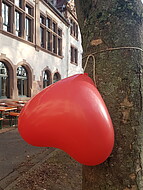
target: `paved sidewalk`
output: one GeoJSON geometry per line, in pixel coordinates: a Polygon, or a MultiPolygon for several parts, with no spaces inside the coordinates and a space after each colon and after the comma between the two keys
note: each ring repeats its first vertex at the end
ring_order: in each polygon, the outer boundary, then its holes
{"type": "Polygon", "coordinates": [[[28,172],[22,174],[18,179],[8,186],[5,190],[81,190],[82,188],[82,166],[61,150],[56,149],[44,159],[36,165],[31,168],[28,172]]]}
{"type": "Polygon", "coordinates": [[[0,134],[3,133],[10,131],[15,129],[15,127],[6,127],[8,128],[4,128],[0,129],[0,134]]]}
{"type": "Polygon", "coordinates": [[[5,128],[7,129],[3,129],[0,134],[0,182],[1,184],[1,180],[13,172],[20,163],[25,161],[29,159],[34,155],[39,154],[47,150],[47,148],[35,147],[28,144],[23,140],[19,134],[17,129],[15,128],[5,128]],[[3,134],[2,132],[3,130],[3,134]]]}
{"type": "Polygon", "coordinates": [[[30,145],[23,141],[19,134],[17,129],[14,129],[0,134],[0,190],[81,190],[82,176],[82,166],[74,160],[68,155],[64,152],[58,149],[50,148],[42,148],[34,147],[30,145]]]}

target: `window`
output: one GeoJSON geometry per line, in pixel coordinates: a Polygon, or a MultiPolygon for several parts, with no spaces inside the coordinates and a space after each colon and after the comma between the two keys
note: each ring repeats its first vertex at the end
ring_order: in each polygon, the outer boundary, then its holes
{"type": "Polygon", "coordinates": [[[46,27],[51,28],[51,19],[47,17],[46,20],[46,27]]]}
{"type": "Polygon", "coordinates": [[[50,52],[51,50],[52,45],[51,40],[51,34],[48,30],[46,33],[47,33],[47,48],[50,52]]]}
{"type": "Polygon", "coordinates": [[[53,29],[53,32],[57,33],[57,25],[54,21],[53,23],[52,27],[53,25],[52,31],[53,29]]]}
{"type": "Polygon", "coordinates": [[[75,62],[74,61],[74,49],[71,45],[71,63],[75,62]]]}
{"type": "Polygon", "coordinates": [[[19,37],[23,37],[24,36],[24,32],[23,29],[24,31],[23,23],[24,19],[23,21],[24,15],[23,5],[22,2],[24,1],[15,0],[15,5],[13,5],[14,15],[15,13],[15,17],[16,18],[11,18],[11,23],[13,20],[14,19],[15,28],[14,31],[15,35],[19,37]]]}
{"type": "Polygon", "coordinates": [[[57,72],[56,72],[53,77],[53,83],[54,83],[60,80],[61,78],[60,74],[57,72]]]}
{"type": "Polygon", "coordinates": [[[78,25],[76,25],[75,31],[76,29],[75,34],[76,39],[78,39],[78,25]]]}
{"type": "Polygon", "coordinates": [[[40,16],[40,24],[44,24],[45,26],[45,17],[41,15],[40,16]]]}
{"type": "Polygon", "coordinates": [[[58,47],[57,45],[58,51],[58,55],[60,55],[61,57],[62,53],[62,42],[61,38],[58,38],[58,47]]]}
{"type": "Polygon", "coordinates": [[[8,80],[8,72],[7,68],[3,62],[0,62],[0,98],[7,98],[8,96],[9,83],[8,80]]]}
{"type": "Polygon", "coordinates": [[[59,28],[58,27],[57,23],[50,18],[49,17],[45,17],[42,13],[40,16],[40,37],[41,47],[42,47],[53,53],[57,55],[62,56],[62,30],[59,28]]]}
{"type": "Polygon", "coordinates": [[[23,37],[24,39],[28,41],[33,42],[33,31],[34,9],[29,3],[25,3],[25,1],[19,0],[7,0],[9,1],[3,0],[2,3],[2,13],[3,29],[4,31],[13,33],[14,34],[19,37],[23,37]]]}
{"type": "Polygon", "coordinates": [[[45,47],[44,42],[44,30],[41,26],[40,29],[40,37],[41,47],[45,48],[43,47],[45,47]]]}
{"type": "Polygon", "coordinates": [[[22,8],[22,1],[20,0],[15,0],[15,5],[18,7],[22,8]]]}
{"type": "Polygon", "coordinates": [[[70,31],[71,35],[77,39],[78,39],[78,26],[73,19],[70,19],[70,25],[71,23],[70,31]]]}
{"type": "Polygon", "coordinates": [[[45,32],[46,32],[44,28],[46,21],[45,17],[42,15],[40,15],[40,39],[41,47],[45,48],[46,47],[45,38],[45,32]]]}
{"type": "Polygon", "coordinates": [[[33,9],[30,5],[26,4],[25,10],[26,14],[25,21],[25,28],[26,40],[32,42],[33,42],[33,9]]]}
{"type": "Polygon", "coordinates": [[[31,20],[27,17],[26,16],[25,22],[25,26],[26,40],[28,41],[32,41],[32,37],[31,24],[31,20]]]}
{"type": "Polygon", "coordinates": [[[51,31],[52,35],[52,52],[56,54],[57,54],[57,25],[53,20],[52,25],[52,33],[51,31]]]}
{"type": "Polygon", "coordinates": [[[49,70],[45,70],[43,73],[43,88],[44,88],[50,85],[51,83],[51,72],[49,70]]]}
{"type": "Polygon", "coordinates": [[[53,34],[53,53],[55,53],[56,55],[57,51],[57,36],[53,34]]]}
{"type": "Polygon", "coordinates": [[[58,29],[58,39],[57,44],[58,42],[57,47],[57,51],[58,55],[62,56],[62,30],[60,29],[58,29]]]}
{"type": "Polygon", "coordinates": [[[10,23],[10,9],[11,9],[10,5],[9,5],[4,2],[2,4],[2,11],[3,25],[3,30],[9,32],[11,32],[10,23]]]}
{"type": "Polygon", "coordinates": [[[26,69],[22,66],[19,66],[17,69],[17,81],[18,95],[21,96],[28,96],[28,80],[27,73],[26,69]]]}
{"type": "Polygon", "coordinates": [[[20,12],[16,11],[15,12],[15,32],[17,36],[21,36],[22,34],[21,21],[22,21],[21,16],[22,16],[20,12]]]}
{"type": "Polygon", "coordinates": [[[72,46],[71,47],[71,62],[72,64],[76,64],[77,66],[78,62],[78,52],[77,48],[76,48],[72,46]]]}
{"type": "Polygon", "coordinates": [[[74,50],[74,56],[76,65],[77,64],[78,58],[78,52],[76,48],[74,50]]]}
{"type": "Polygon", "coordinates": [[[70,19],[70,33],[72,36],[73,28],[73,21],[74,20],[70,19]]]}
{"type": "Polygon", "coordinates": [[[25,11],[26,13],[32,16],[33,16],[33,8],[27,4],[26,3],[25,11]]]}

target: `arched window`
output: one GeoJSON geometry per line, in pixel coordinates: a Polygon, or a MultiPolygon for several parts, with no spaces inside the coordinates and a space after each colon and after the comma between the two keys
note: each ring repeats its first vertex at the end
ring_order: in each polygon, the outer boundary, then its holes
{"type": "Polygon", "coordinates": [[[0,62],[0,98],[8,98],[9,95],[8,94],[9,89],[8,74],[8,70],[6,66],[3,62],[0,62]]]}
{"type": "Polygon", "coordinates": [[[53,83],[54,83],[60,80],[61,78],[60,74],[57,72],[56,72],[53,77],[53,83]]]}
{"type": "Polygon", "coordinates": [[[50,85],[51,83],[51,72],[49,70],[45,70],[43,73],[43,88],[44,88],[50,85]]]}
{"type": "Polygon", "coordinates": [[[22,66],[19,66],[17,69],[17,81],[18,95],[21,96],[28,96],[28,80],[27,73],[26,69],[22,66]]]}

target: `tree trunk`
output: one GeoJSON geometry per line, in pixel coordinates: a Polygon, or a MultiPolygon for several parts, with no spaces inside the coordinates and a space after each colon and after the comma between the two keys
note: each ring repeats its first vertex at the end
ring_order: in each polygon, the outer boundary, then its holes
{"type": "MultiPolygon", "coordinates": [[[[86,62],[87,55],[91,54],[95,56],[96,61],[96,65],[95,69],[96,73],[96,84],[106,104],[112,119],[115,132],[115,143],[113,151],[110,157],[103,163],[97,166],[92,167],[88,166],[83,166],[83,190],[143,190],[143,170],[142,172],[143,164],[143,115],[142,110],[143,104],[142,100],[143,92],[143,82],[142,73],[143,63],[142,58],[143,52],[142,48],[143,44],[142,23],[142,14],[143,6],[140,0],[111,0],[107,1],[103,0],[93,0],[89,1],[81,0],[76,0],[77,11],[82,34],[83,41],[84,55],[83,64],[86,62]]],[[[92,78],[93,69],[92,62],[89,58],[89,62],[86,71],[92,78]]]]}

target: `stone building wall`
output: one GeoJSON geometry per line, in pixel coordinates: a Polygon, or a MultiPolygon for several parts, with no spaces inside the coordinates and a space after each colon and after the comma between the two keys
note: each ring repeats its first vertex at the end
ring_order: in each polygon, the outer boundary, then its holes
{"type": "MultiPolygon", "coordinates": [[[[29,83],[30,93],[29,91],[31,97],[43,89],[43,74],[47,69],[51,74],[50,79],[50,83],[54,83],[53,78],[55,73],[59,73],[59,80],[75,74],[83,72],[82,65],[82,55],[81,36],[79,26],[78,29],[78,39],[75,39],[70,33],[70,25],[69,18],[73,18],[78,25],[76,18],[69,12],[67,13],[68,17],[65,17],[63,13],[59,12],[56,8],[42,0],[32,1],[34,0],[29,0],[24,2],[29,4],[27,5],[33,7],[34,14],[33,15],[34,20],[33,21],[33,42],[29,42],[21,37],[16,36],[14,32],[10,32],[4,31],[3,26],[3,19],[1,9],[0,12],[0,56],[0,62],[6,63],[6,67],[9,67],[13,74],[10,80],[13,80],[13,84],[10,91],[10,98],[15,99],[21,99],[27,97],[19,97],[18,94],[17,83],[17,79],[16,72],[19,65],[24,66],[25,69],[27,69],[31,76],[30,77],[31,82],[29,83]],[[41,47],[40,38],[40,14],[44,15],[46,19],[47,15],[52,21],[56,23],[58,28],[62,29],[62,55],[55,54],[51,51],[49,51],[45,48],[41,47]],[[78,63],[76,64],[71,63],[71,44],[77,48],[78,52],[78,63]]],[[[45,39],[47,44],[47,39],[45,35],[45,39]]],[[[0,0],[0,3],[2,3],[2,0],[0,0]]],[[[7,2],[9,6],[9,0],[7,2]]],[[[15,25],[15,23],[12,24],[15,25]]]]}

